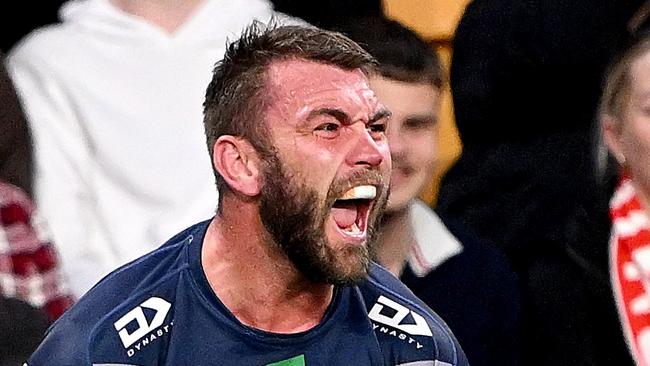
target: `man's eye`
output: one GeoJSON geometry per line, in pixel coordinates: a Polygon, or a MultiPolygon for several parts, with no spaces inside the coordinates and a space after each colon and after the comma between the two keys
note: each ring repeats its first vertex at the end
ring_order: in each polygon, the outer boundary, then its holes
{"type": "Polygon", "coordinates": [[[423,121],[417,120],[415,121],[409,121],[405,123],[404,122],[404,127],[409,130],[419,130],[423,129],[427,127],[427,123],[423,121]]]}
{"type": "Polygon", "coordinates": [[[316,136],[323,138],[330,139],[337,138],[340,133],[341,129],[341,125],[337,123],[330,122],[324,123],[316,127],[314,132],[316,136]]]}
{"type": "Polygon", "coordinates": [[[386,132],[386,128],[387,128],[385,123],[377,123],[369,126],[368,127],[369,130],[374,133],[381,133],[386,132]]]}
{"type": "Polygon", "coordinates": [[[425,127],[426,123],[424,121],[420,120],[411,120],[404,123],[404,127],[411,130],[416,129],[420,129],[424,127],[425,127]]]}
{"type": "Polygon", "coordinates": [[[321,131],[326,131],[333,132],[338,130],[339,129],[339,125],[335,123],[325,123],[321,125],[319,125],[316,129],[316,130],[321,131]]]}
{"type": "Polygon", "coordinates": [[[431,128],[436,125],[436,120],[433,118],[411,118],[406,120],[403,124],[403,128],[407,130],[423,130],[431,128]]]}

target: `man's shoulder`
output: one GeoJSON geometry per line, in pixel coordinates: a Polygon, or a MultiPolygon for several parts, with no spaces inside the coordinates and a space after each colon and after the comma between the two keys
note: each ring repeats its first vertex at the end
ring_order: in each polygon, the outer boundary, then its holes
{"type": "MultiPolygon", "coordinates": [[[[368,280],[360,286],[361,291],[365,299],[376,297],[384,297],[393,299],[393,301],[410,308],[418,312],[429,321],[438,321],[439,319],[436,313],[432,310],[423,302],[405,285],[401,281],[388,271],[376,263],[372,263],[369,272],[368,280]]],[[[368,307],[372,307],[372,304],[367,304],[368,307]]]]}
{"type": "Polygon", "coordinates": [[[373,263],[370,268],[368,280],[359,286],[367,308],[368,315],[384,353],[390,354],[389,358],[398,358],[403,363],[421,360],[424,355],[430,355],[441,365],[466,365],[466,360],[463,352],[454,336],[442,319],[425,304],[414,295],[402,282],[380,266],[373,263]]]}
{"type": "Polygon", "coordinates": [[[162,337],[169,332],[172,322],[173,305],[181,275],[189,266],[188,253],[189,245],[199,239],[190,228],[174,237],[154,251],[112,272],[90,290],[48,330],[46,337],[30,360],[29,366],[45,364],[52,356],[61,361],[56,364],[65,364],[66,360],[74,364],[86,364],[93,360],[101,359],[105,356],[129,358],[138,340],[152,332],[156,336],[159,332],[162,337]]]}
{"type": "Polygon", "coordinates": [[[202,238],[197,237],[197,225],[180,232],[158,248],[115,270],[101,280],[79,300],[78,306],[95,305],[96,301],[105,301],[106,295],[110,295],[116,300],[133,298],[138,293],[163,284],[165,278],[172,277],[189,266],[188,250],[189,245],[202,238]]]}

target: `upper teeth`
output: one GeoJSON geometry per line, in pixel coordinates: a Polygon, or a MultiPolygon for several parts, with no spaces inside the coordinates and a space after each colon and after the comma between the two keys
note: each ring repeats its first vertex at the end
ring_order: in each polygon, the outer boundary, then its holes
{"type": "Polygon", "coordinates": [[[374,199],[376,196],[376,187],[371,185],[365,185],[361,186],[357,186],[352,188],[343,194],[340,200],[363,199],[374,199]]]}

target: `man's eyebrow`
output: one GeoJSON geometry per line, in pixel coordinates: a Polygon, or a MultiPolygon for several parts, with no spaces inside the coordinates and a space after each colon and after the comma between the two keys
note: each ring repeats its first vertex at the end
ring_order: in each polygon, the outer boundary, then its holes
{"type": "Polygon", "coordinates": [[[387,118],[389,118],[392,114],[389,110],[385,108],[381,108],[381,109],[374,113],[369,119],[368,124],[370,124],[382,119],[387,118]]]}
{"type": "Polygon", "coordinates": [[[306,119],[308,121],[316,117],[323,115],[328,115],[338,120],[343,124],[350,124],[350,118],[347,113],[340,109],[334,108],[320,108],[310,112],[306,119]]]}

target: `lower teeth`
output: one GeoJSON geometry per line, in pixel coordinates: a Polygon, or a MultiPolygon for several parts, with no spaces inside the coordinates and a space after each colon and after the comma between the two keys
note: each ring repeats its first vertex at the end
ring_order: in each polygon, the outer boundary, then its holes
{"type": "Polygon", "coordinates": [[[354,234],[358,234],[362,232],[356,223],[356,222],[349,227],[345,229],[346,232],[354,234]]]}

